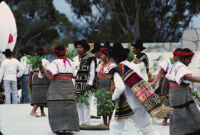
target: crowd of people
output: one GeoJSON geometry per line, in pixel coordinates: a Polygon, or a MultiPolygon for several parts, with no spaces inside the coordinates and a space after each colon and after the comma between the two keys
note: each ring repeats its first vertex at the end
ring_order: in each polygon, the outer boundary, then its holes
{"type": "Polygon", "coordinates": [[[152,83],[148,82],[149,78],[149,61],[147,55],[142,52],[145,48],[141,39],[132,44],[134,53],[136,56],[132,62],[128,58],[130,50],[123,47],[121,43],[117,42],[111,47],[109,42],[105,42],[103,46],[99,43],[94,43],[94,49],[89,52],[90,47],[86,40],[79,40],[74,42],[74,46],[77,50],[77,55],[71,60],[65,57],[66,49],[64,46],[56,46],[52,49],[55,55],[55,59],[50,62],[43,56],[48,52],[43,48],[38,48],[34,53],[42,57],[42,66],[37,69],[32,69],[25,54],[27,53],[23,48],[19,52],[20,62],[13,57],[11,50],[7,49],[3,52],[7,58],[1,63],[0,74],[0,81],[4,88],[4,93],[0,93],[0,102],[8,104],[17,104],[17,93],[18,87],[17,82],[20,82],[22,93],[20,103],[30,103],[33,107],[30,113],[32,116],[39,117],[45,116],[44,107],[48,107],[48,117],[51,131],[59,135],[64,135],[73,134],[73,131],[79,131],[81,126],[86,126],[90,125],[91,113],[91,108],[96,110],[96,117],[100,116],[102,107],[96,105],[102,101],[104,97],[95,99],[94,92],[99,89],[102,89],[109,92],[113,101],[115,101],[115,108],[111,114],[103,115],[103,124],[109,127],[110,131],[110,135],[122,135],[127,119],[132,119],[136,127],[140,130],[143,135],[160,135],[159,131],[153,127],[150,118],[154,113],[160,111],[164,105],[160,101],[160,97],[169,100],[169,106],[174,108],[173,112],[167,115],[164,119],[162,124],[166,126],[169,124],[170,128],[170,135],[200,135],[200,113],[192,97],[191,93],[190,82],[200,82],[200,78],[193,77],[187,66],[191,63],[194,52],[187,48],[182,49],[178,47],[173,53],[173,58],[169,58],[160,63],[160,69],[158,74],[152,83]],[[81,101],[81,96],[86,94],[88,98],[88,105],[81,101]],[[38,115],[36,112],[39,107],[42,115],[38,115]],[[159,80],[159,86],[157,90],[152,89],[156,86],[159,80]],[[93,104],[93,99],[97,100],[97,104],[93,104]],[[31,99],[29,99],[29,89],[31,93],[31,99]],[[166,120],[170,118],[170,125],[166,120]]]}

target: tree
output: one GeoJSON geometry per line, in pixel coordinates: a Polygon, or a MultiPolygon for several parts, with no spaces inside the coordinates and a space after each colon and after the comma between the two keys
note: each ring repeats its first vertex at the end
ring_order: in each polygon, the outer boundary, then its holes
{"type": "Polygon", "coordinates": [[[65,15],[58,12],[55,8],[53,4],[53,0],[22,0],[24,1],[18,0],[7,0],[6,2],[8,3],[12,10],[15,16],[17,25],[18,33],[18,37],[15,49],[16,49],[16,53],[17,53],[19,49],[24,47],[28,49],[28,51],[34,52],[32,51],[37,47],[42,46],[44,47],[48,45],[48,46],[54,42],[54,40],[64,40],[65,38],[65,41],[72,42],[73,40],[78,38],[77,35],[78,30],[77,29],[68,19],[65,15]]]}
{"type": "Polygon", "coordinates": [[[100,16],[106,19],[100,27],[98,34],[98,39],[102,41],[103,40],[117,41],[126,42],[131,42],[137,39],[141,38],[147,42],[176,42],[180,40],[183,30],[188,27],[192,17],[200,13],[200,0],[191,0],[187,1],[181,0],[148,0],[150,1],[142,0],[88,0],[65,0],[70,4],[74,12],[78,18],[84,19],[87,23],[83,29],[85,37],[92,41],[94,28],[96,24],[96,17],[100,16]],[[94,9],[98,11],[99,15],[94,15],[94,9]]]}

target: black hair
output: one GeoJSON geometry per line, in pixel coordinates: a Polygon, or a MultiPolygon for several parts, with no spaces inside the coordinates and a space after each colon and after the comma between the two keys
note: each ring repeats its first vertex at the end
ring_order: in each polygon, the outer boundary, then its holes
{"type": "Polygon", "coordinates": [[[44,48],[40,47],[36,49],[35,52],[36,53],[38,54],[36,55],[43,56],[44,56],[44,53],[37,53],[40,51],[44,51],[44,48]]]}
{"type": "Polygon", "coordinates": [[[13,54],[11,50],[10,49],[6,49],[3,53],[7,58],[12,56],[13,54]]]}
{"type": "MultiPolygon", "coordinates": [[[[58,46],[57,46],[53,49],[60,51],[64,51],[65,49],[65,47],[60,45],[58,46]]],[[[58,57],[62,57],[66,55],[65,54],[61,54],[58,52],[54,52],[58,57]]]]}
{"type": "Polygon", "coordinates": [[[177,48],[173,51],[175,52],[182,51],[182,48],[177,48]]]}
{"type": "MultiPolygon", "coordinates": [[[[182,48],[182,52],[187,52],[185,53],[194,52],[188,48],[184,48],[183,50],[182,48]]],[[[181,57],[181,60],[183,60],[183,59],[192,57],[194,55],[185,55],[181,57]]]]}
{"type": "Polygon", "coordinates": [[[121,61],[127,60],[126,59],[128,58],[129,50],[130,49],[124,49],[121,43],[122,42],[117,42],[115,43],[114,43],[111,56],[115,61],[116,59],[119,64],[121,61]]]}
{"type": "Polygon", "coordinates": [[[25,48],[21,48],[19,51],[19,53],[21,53],[23,55],[28,54],[25,48]]]}

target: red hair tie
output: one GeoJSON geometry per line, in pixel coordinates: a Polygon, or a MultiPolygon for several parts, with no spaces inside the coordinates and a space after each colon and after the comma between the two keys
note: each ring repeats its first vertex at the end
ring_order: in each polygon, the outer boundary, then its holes
{"type": "Polygon", "coordinates": [[[53,49],[52,48],[53,52],[59,53],[57,54],[62,55],[64,55],[66,52],[66,48],[65,46],[63,51],[62,51],[55,49],[56,47],[55,45],[53,49]]]}
{"type": "Polygon", "coordinates": [[[104,48],[100,48],[101,49],[98,51],[104,52],[107,56],[108,54],[108,53],[104,48]]]}
{"type": "Polygon", "coordinates": [[[173,51],[173,55],[176,56],[178,56],[180,59],[182,54],[181,51],[176,51],[178,52],[173,51]]]}
{"type": "Polygon", "coordinates": [[[182,52],[181,56],[183,57],[184,56],[193,56],[195,53],[191,51],[192,52],[182,52]]]}
{"type": "Polygon", "coordinates": [[[39,51],[36,51],[36,53],[41,54],[47,53],[47,51],[45,50],[41,51],[37,50],[39,51]]]}

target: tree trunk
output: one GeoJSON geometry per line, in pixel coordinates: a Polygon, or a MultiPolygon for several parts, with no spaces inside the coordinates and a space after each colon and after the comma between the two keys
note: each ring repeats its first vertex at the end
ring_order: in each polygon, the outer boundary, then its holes
{"type": "Polygon", "coordinates": [[[140,0],[135,0],[135,10],[136,8],[135,15],[134,19],[135,17],[135,23],[134,21],[135,27],[134,26],[135,35],[134,39],[136,42],[136,40],[141,38],[140,27],[140,11],[141,7],[140,9],[141,3],[140,5],[140,0]]]}

